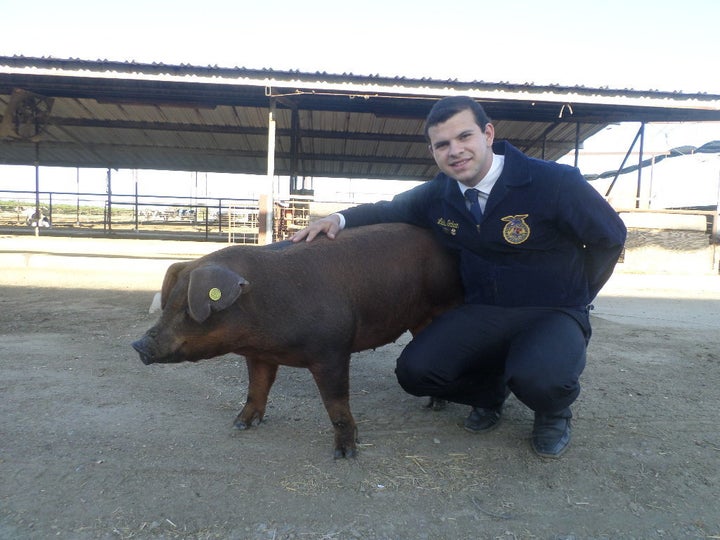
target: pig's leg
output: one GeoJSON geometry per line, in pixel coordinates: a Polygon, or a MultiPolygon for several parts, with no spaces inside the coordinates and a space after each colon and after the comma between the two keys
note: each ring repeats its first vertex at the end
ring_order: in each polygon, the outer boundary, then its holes
{"type": "Polygon", "coordinates": [[[268,397],[270,389],[274,382],[278,368],[277,365],[250,359],[246,359],[246,363],[249,377],[249,386],[247,399],[245,405],[234,421],[234,426],[239,429],[243,430],[261,422],[265,412],[268,397]]]}
{"type": "Polygon", "coordinates": [[[318,387],[324,404],[334,428],[334,458],[355,457],[357,452],[356,448],[357,430],[356,425],[351,413],[349,403],[349,366],[350,356],[346,357],[330,359],[325,361],[320,365],[314,365],[310,369],[318,387]]]}

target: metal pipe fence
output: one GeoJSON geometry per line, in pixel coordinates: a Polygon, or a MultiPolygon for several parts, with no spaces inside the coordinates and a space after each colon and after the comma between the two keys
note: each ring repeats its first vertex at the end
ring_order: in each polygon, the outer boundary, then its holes
{"type": "Polygon", "coordinates": [[[253,199],[118,194],[18,191],[0,191],[0,228],[37,228],[69,233],[135,236],[139,237],[162,236],[214,241],[229,239],[230,226],[243,228],[243,233],[234,235],[233,241],[237,243],[257,243],[258,201],[253,199]]]}

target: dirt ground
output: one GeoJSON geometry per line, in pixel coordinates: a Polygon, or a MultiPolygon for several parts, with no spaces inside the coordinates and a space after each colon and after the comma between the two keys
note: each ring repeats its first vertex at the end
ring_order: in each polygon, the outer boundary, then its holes
{"type": "Polygon", "coordinates": [[[402,393],[393,376],[394,361],[408,337],[377,350],[356,354],[351,367],[351,405],[360,430],[360,456],[352,460],[332,460],[332,429],[308,371],[281,367],[264,424],[243,433],[231,428],[245,397],[247,376],[242,358],[230,355],[194,364],[144,366],[130,346],[156,319],[147,312],[168,264],[221,246],[205,244],[1,237],[0,248],[0,539],[182,538],[275,539],[695,539],[720,538],[720,436],[718,410],[720,399],[720,276],[707,272],[680,274],[637,274],[619,269],[595,303],[594,328],[581,396],[574,406],[574,439],[570,449],[561,460],[541,460],[529,448],[532,413],[511,396],[500,428],[480,437],[459,428],[468,408],[452,405],[440,412],[425,411],[422,400],[402,393]]]}

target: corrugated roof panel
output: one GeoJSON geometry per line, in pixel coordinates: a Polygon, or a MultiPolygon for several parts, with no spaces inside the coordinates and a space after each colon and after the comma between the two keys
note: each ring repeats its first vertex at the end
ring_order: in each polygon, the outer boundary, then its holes
{"type": "MultiPolygon", "coordinates": [[[[720,120],[720,96],[680,95],[671,93],[498,83],[445,81],[275,71],[70,60],[0,57],[0,110],[5,116],[15,88],[54,99],[45,131],[39,137],[41,163],[49,165],[168,169],[265,174],[267,169],[268,115],[273,99],[276,106],[275,171],[282,175],[425,179],[437,172],[423,136],[423,119],[438,97],[451,93],[467,93],[482,102],[496,127],[497,138],[505,138],[532,156],[557,159],[574,148],[576,137],[581,141],[615,121],[641,121],[720,120]],[[293,125],[293,111],[297,111],[297,125],[293,125]]],[[[18,139],[6,134],[0,142],[0,163],[34,163],[35,141],[18,139]]]]}

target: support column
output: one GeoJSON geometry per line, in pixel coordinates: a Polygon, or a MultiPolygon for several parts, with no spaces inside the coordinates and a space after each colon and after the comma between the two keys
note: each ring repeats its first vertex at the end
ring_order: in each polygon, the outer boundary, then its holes
{"type": "MultiPolygon", "coordinates": [[[[642,123],[640,128],[637,133],[618,169],[605,194],[606,199],[609,196],[613,188],[621,173],[624,168],[627,161],[631,154],[634,147],[641,135],[644,131],[644,123],[642,123]]],[[[638,182],[641,177],[639,172],[638,182]]],[[[641,167],[638,169],[641,171],[641,167]]]]}
{"type": "Polygon", "coordinates": [[[641,125],[639,132],[640,136],[639,154],[638,163],[638,172],[636,194],[636,201],[635,208],[640,208],[640,203],[642,180],[642,168],[644,145],[645,125],[644,121],[641,125]]]}
{"type": "Polygon", "coordinates": [[[106,207],[106,222],[107,232],[112,232],[112,181],[111,168],[107,168],[106,183],[107,196],[106,207]]]}
{"type": "Polygon", "coordinates": [[[575,147],[574,166],[578,168],[579,161],[580,139],[580,123],[576,121],[575,140],[575,147]]]}
{"type": "Polygon", "coordinates": [[[35,224],[35,236],[38,237],[41,223],[40,197],[39,184],[39,143],[36,142],[35,145],[35,224]]]}
{"type": "Polygon", "coordinates": [[[273,240],[273,211],[274,207],[273,184],[275,165],[274,157],[275,151],[275,144],[276,122],[275,118],[276,110],[275,100],[271,99],[269,113],[268,138],[267,171],[267,175],[264,192],[259,199],[259,217],[258,224],[259,228],[258,239],[258,244],[262,245],[271,243],[273,240]]]}

